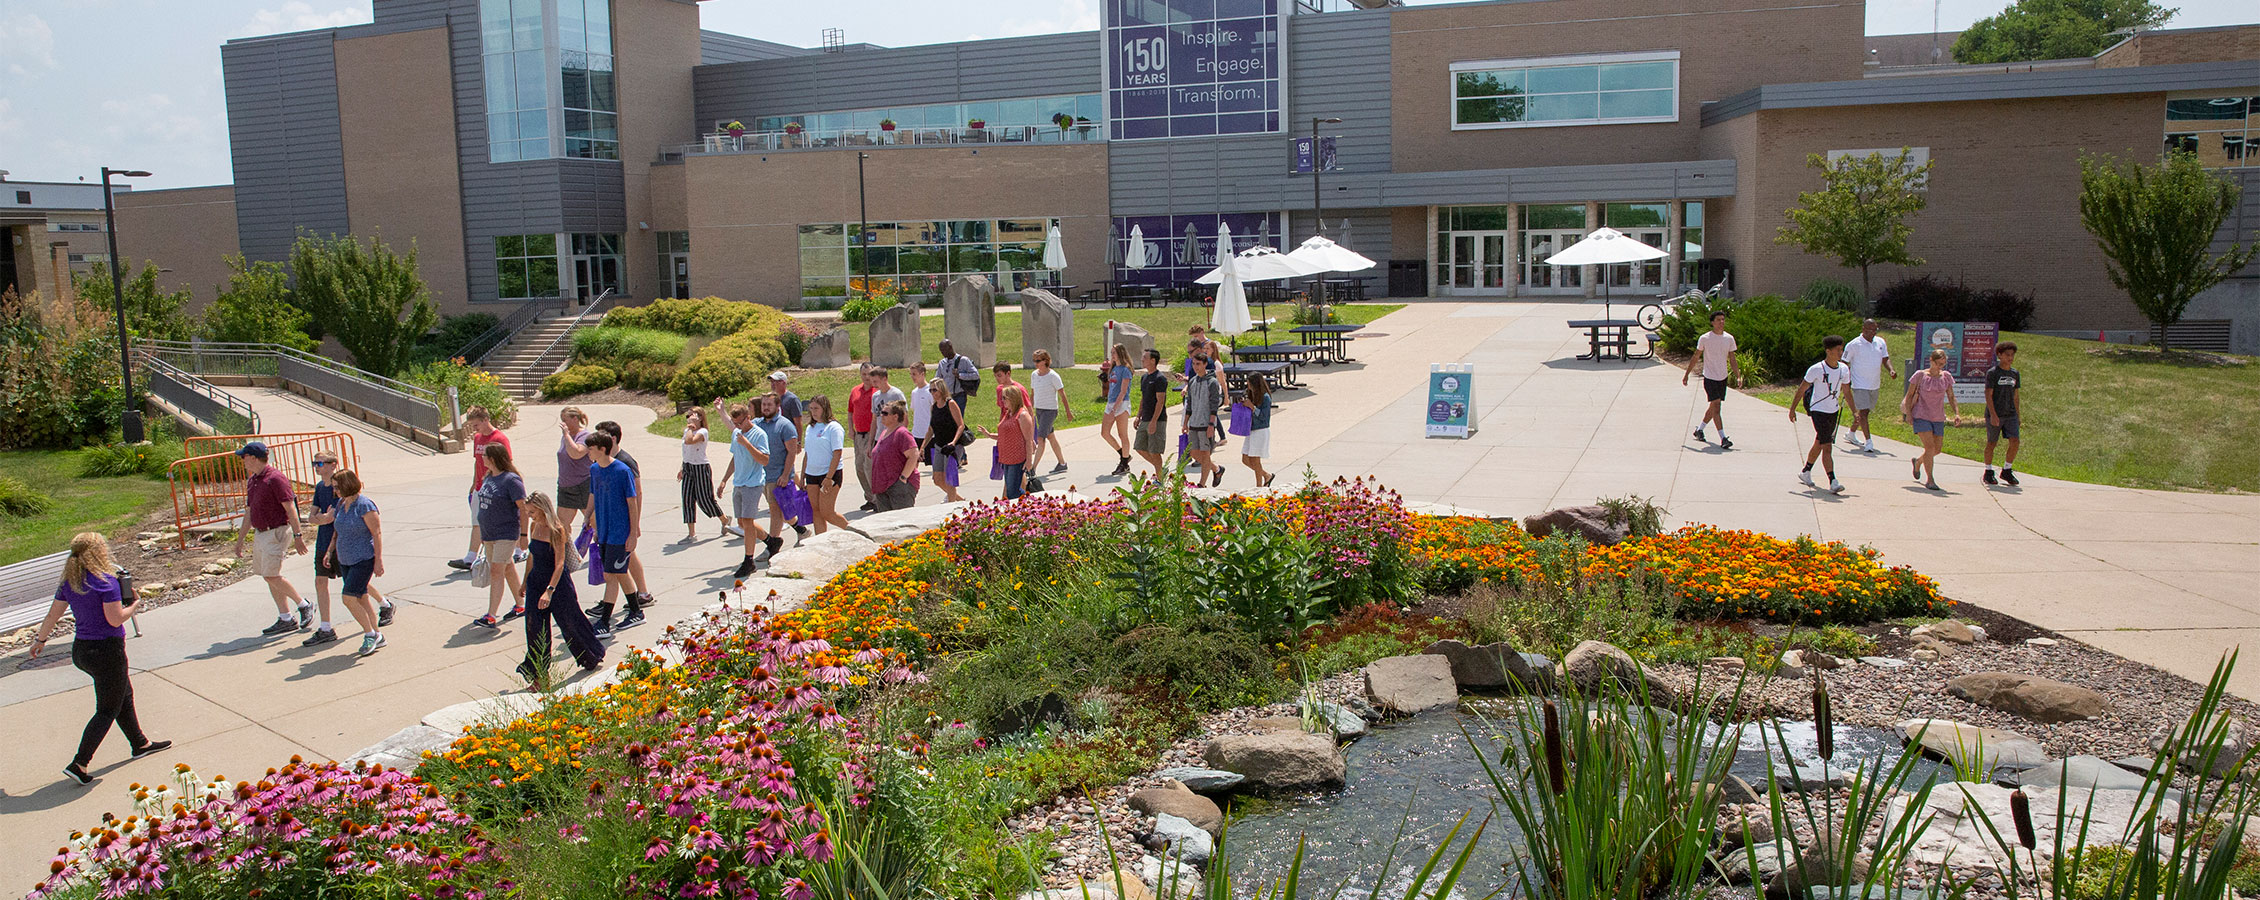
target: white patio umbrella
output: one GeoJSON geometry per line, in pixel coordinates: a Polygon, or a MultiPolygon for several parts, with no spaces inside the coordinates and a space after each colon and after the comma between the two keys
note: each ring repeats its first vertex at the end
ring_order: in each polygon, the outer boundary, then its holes
{"type": "MultiPolygon", "coordinates": [[[[1236,254],[1226,254],[1233,258],[1236,276],[1243,282],[1301,277],[1329,270],[1301,258],[1282,253],[1268,246],[1258,246],[1236,254]]],[[[1221,284],[1224,270],[1221,264],[1195,280],[1202,284],[1221,284]]]]}
{"type": "MultiPolygon", "coordinates": [[[[1592,232],[1571,246],[1546,258],[1544,263],[1561,266],[1604,265],[1635,262],[1668,257],[1666,251],[1644,244],[1614,229],[1603,227],[1592,232]]],[[[1607,278],[1603,273],[1604,319],[1612,318],[1607,278]]]]}
{"type": "Polygon", "coordinates": [[[1219,255],[1220,264],[1213,274],[1220,276],[1213,283],[1218,285],[1214,302],[1210,327],[1214,331],[1234,337],[1250,330],[1253,324],[1247,305],[1246,294],[1240,274],[1239,256],[1229,252],[1230,242],[1229,225],[1220,226],[1219,246],[1228,249],[1219,255]]]}
{"type": "Polygon", "coordinates": [[[1043,255],[1043,264],[1046,269],[1057,270],[1064,269],[1068,263],[1062,239],[1058,225],[1055,223],[1050,226],[1043,255]]]}
{"type": "Polygon", "coordinates": [[[1124,259],[1124,266],[1129,269],[1141,269],[1150,264],[1148,253],[1141,225],[1134,224],[1130,232],[1129,243],[1124,259]]]}
{"type": "Polygon", "coordinates": [[[1291,258],[1301,260],[1308,264],[1320,266],[1319,272],[1348,272],[1365,270],[1376,265],[1375,261],[1322,236],[1315,236],[1308,239],[1287,255],[1291,258]]]}

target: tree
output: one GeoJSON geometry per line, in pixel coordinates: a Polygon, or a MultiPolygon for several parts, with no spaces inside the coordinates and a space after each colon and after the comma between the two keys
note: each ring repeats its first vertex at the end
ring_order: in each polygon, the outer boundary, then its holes
{"type": "Polygon", "coordinates": [[[1999,14],[1979,20],[1960,34],[1950,51],[1958,63],[1994,63],[2090,57],[2113,44],[2112,32],[2123,29],[2158,27],[2173,17],[2179,10],[2162,7],[2147,0],[2018,0],[1999,14]]]}
{"type": "Polygon", "coordinates": [[[2155,168],[2108,155],[2081,157],[2083,191],[2079,203],[2082,222],[2105,256],[2107,276],[2156,327],[2160,349],[2167,349],[2166,328],[2179,320],[2192,298],[2242,269],[2254,257],[2255,247],[2240,245],[2233,234],[2225,253],[2210,252],[2224,221],[2233,214],[2241,194],[2236,182],[2203,168],[2193,153],[2169,152],[2155,168]]]}
{"type": "Polygon", "coordinates": [[[378,237],[366,242],[349,235],[324,238],[301,233],[292,250],[290,268],[296,283],[295,304],[325,326],[354,358],[355,366],[390,377],[407,365],[417,337],[433,328],[438,318],[427,289],[417,273],[417,256],[413,244],[405,256],[397,255],[378,237]]]}
{"type": "MultiPolygon", "coordinates": [[[[192,335],[193,325],[185,310],[192,293],[185,289],[169,293],[158,290],[157,284],[158,268],[153,262],[146,261],[140,272],[124,281],[124,306],[128,330],[138,338],[153,340],[188,340],[192,335]]],[[[111,274],[105,262],[99,269],[74,275],[74,288],[80,298],[105,311],[114,310],[111,274]]]]}
{"type": "Polygon", "coordinates": [[[1807,166],[1823,172],[1824,190],[1800,193],[1798,205],[1784,212],[1790,223],[1780,229],[1775,242],[1799,246],[1807,252],[1836,259],[1841,266],[1860,268],[1862,299],[1872,297],[1868,271],[1874,264],[1922,265],[1924,260],[1909,253],[1907,245],[1912,230],[1906,219],[1926,206],[1925,184],[1933,162],[1927,161],[1920,166],[1911,166],[1912,150],[1903,147],[1896,155],[1841,156],[1832,167],[1822,153],[1808,155],[1807,166]]]}
{"type": "Polygon", "coordinates": [[[295,305],[288,283],[288,276],[280,264],[270,261],[248,261],[239,254],[229,256],[227,261],[232,271],[229,287],[221,293],[205,314],[201,329],[204,337],[213,341],[278,344],[304,351],[313,350],[318,343],[306,330],[313,317],[295,305]]]}

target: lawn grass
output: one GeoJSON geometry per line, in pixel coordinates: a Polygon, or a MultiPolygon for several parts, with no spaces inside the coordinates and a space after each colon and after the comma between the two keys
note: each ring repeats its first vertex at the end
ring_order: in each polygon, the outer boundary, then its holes
{"type": "MultiPolygon", "coordinates": [[[[2018,343],[2023,436],[2016,468],[2021,472],[2074,481],[2138,488],[2260,492],[2260,387],[2260,361],[2243,356],[2244,365],[2221,365],[2202,361],[2203,357],[2163,358],[2119,345],[2110,356],[2097,354],[2095,342],[2006,332],[2001,339],[2018,343]]],[[[1984,413],[1982,404],[1962,404],[1963,426],[1948,426],[1945,453],[1970,459],[1983,460],[1984,413]]],[[[1886,384],[1874,420],[1876,434],[1920,446],[1897,410],[1905,386],[1903,380],[1886,384]]],[[[1897,368],[1903,367],[1914,339],[1910,329],[1885,329],[1897,368]]],[[[1795,383],[1749,390],[1751,394],[1786,408],[1794,393],[1795,383]]]]}
{"type": "MultiPolygon", "coordinates": [[[[1157,309],[1087,310],[1077,312],[1075,330],[1079,367],[1062,369],[1074,418],[1061,417],[1057,427],[1062,430],[1096,424],[1104,410],[1096,372],[1104,325],[1109,319],[1139,325],[1152,333],[1170,369],[1183,351],[1186,331],[1194,324],[1209,321],[1209,309],[1185,306],[1157,309]]],[[[804,400],[826,394],[834,403],[836,414],[845,422],[847,394],[856,385],[857,377],[853,369],[796,371],[789,387],[804,400]]],[[[997,359],[1015,365],[1015,380],[1027,383],[1021,369],[1020,312],[997,313],[997,359]]],[[[981,395],[969,403],[968,424],[993,429],[1000,418],[994,402],[995,374],[983,371],[981,395]]],[[[1402,303],[1335,306],[1337,322],[1366,324],[1403,307],[1402,303]]],[[[852,355],[858,360],[868,358],[868,323],[849,323],[852,355]]],[[[928,316],[922,323],[923,338],[929,349],[929,366],[939,357],[931,349],[942,339],[940,318],[928,316]]],[[[679,437],[683,424],[682,415],[659,418],[648,431],[671,439],[679,437]]],[[[890,382],[907,396],[911,387],[903,373],[895,372],[890,382]]],[[[1292,307],[1274,303],[1271,313],[1285,314],[1292,307]]],[[[717,417],[709,425],[727,427],[717,417]]]]}
{"type": "Polygon", "coordinates": [[[81,531],[95,531],[107,535],[131,524],[169,496],[169,483],[143,475],[103,478],[77,478],[82,451],[50,451],[33,450],[0,452],[0,473],[21,479],[56,502],[46,514],[24,518],[0,515],[0,566],[67,549],[70,538],[81,531]]]}

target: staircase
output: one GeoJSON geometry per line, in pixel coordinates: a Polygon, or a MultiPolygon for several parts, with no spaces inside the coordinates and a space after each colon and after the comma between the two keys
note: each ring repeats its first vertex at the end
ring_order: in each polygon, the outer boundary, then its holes
{"type": "Polygon", "coordinates": [[[570,359],[571,345],[570,333],[582,322],[569,314],[551,314],[542,316],[519,331],[484,360],[484,368],[498,376],[505,392],[515,399],[524,400],[538,397],[543,379],[561,370],[570,359]]]}

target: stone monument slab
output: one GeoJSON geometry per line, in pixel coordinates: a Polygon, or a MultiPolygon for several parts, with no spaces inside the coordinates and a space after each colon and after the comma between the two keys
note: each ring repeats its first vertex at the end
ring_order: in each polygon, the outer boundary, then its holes
{"type": "Polygon", "coordinates": [[[801,367],[811,369],[845,367],[852,364],[850,349],[850,335],[846,327],[835,327],[809,339],[799,363],[801,367]]]}
{"type": "Polygon", "coordinates": [[[943,296],[943,317],[944,337],[950,341],[958,352],[972,358],[984,371],[996,363],[995,287],[986,276],[975,275],[953,279],[945,290],[943,296]]]}
{"type": "Polygon", "coordinates": [[[1023,366],[1034,367],[1034,352],[1040,349],[1049,351],[1053,367],[1074,367],[1077,363],[1074,335],[1074,311],[1066,300],[1040,288],[1031,288],[1019,292],[1022,321],[1023,366]]]}
{"type": "Polygon", "coordinates": [[[879,314],[869,325],[871,362],[875,365],[892,368],[902,368],[920,359],[922,346],[920,312],[916,306],[896,305],[879,314]]]}

